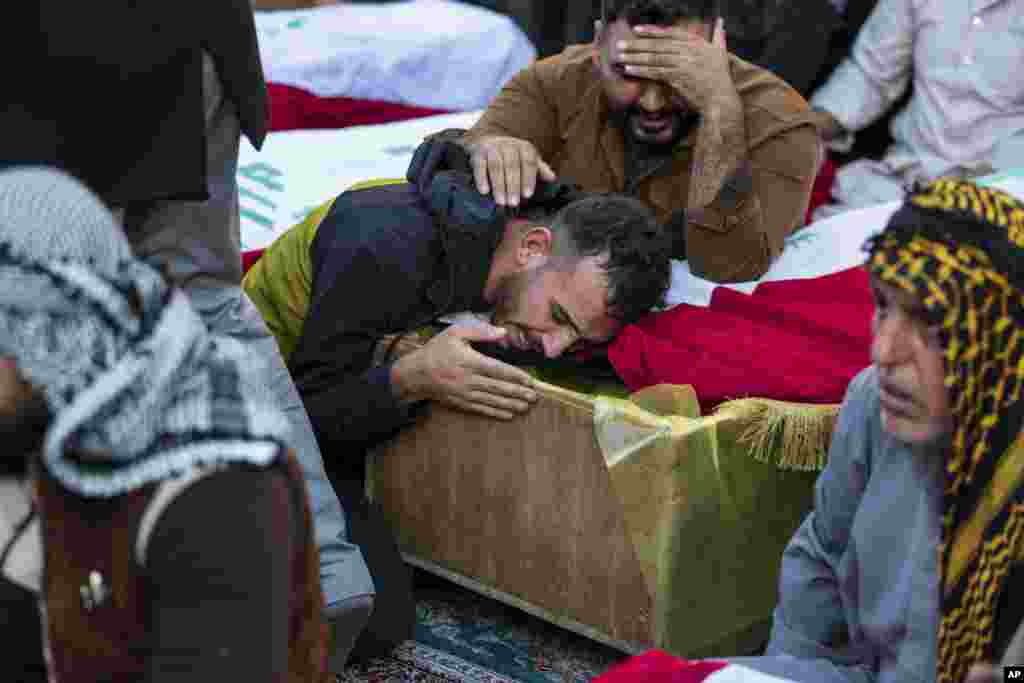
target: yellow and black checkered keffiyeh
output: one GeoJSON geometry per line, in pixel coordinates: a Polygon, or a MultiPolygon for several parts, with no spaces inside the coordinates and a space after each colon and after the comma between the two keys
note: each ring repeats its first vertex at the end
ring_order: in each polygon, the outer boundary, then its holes
{"type": "Polygon", "coordinates": [[[996,606],[1009,581],[1010,569],[1024,559],[1024,443],[1020,436],[1024,407],[1020,394],[1024,388],[1024,204],[1008,194],[958,179],[943,179],[913,190],[883,232],[869,241],[869,270],[882,281],[913,294],[940,328],[945,354],[946,381],[952,408],[954,429],[946,469],[940,554],[941,598],[937,680],[941,683],[960,683],[972,663],[995,659],[996,606]]]}

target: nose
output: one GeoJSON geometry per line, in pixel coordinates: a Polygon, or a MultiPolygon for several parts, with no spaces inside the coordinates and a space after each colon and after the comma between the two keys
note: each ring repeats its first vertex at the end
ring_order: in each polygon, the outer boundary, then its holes
{"type": "Polygon", "coordinates": [[[908,356],[908,345],[912,331],[909,321],[898,311],[889,312],[884,318],[876,318],[875,329],[871,348],[873,361],[879,366],[891,366],[904,362],[908,356]]]}
{"type": "Polygon", "coordinates": [[[652,113],[658,112],[665,108],[668,100],[665,93],[663,84],[655,81],[650,81],[644,84],[639,100],[639,105],[645,112],[652,113]]]}
{"type": "Polygon", "coordinates": [[[542,335],[541,340],[544,353],[546,357],[552,359],[561,355],[572,343],[574,339],[573,334],[563,330],[559,330],[542,335]]]}

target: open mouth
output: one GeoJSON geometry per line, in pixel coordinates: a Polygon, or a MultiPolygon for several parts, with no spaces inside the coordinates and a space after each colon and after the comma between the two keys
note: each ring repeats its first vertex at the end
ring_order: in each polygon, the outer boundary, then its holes
{"type": "Polygon", "coordinates": [[[638,115],[635,120],[639,129],[643,132],[649,134],[654,134],[662,132],[670,127],[672,120],[672,116],[650,116],[638,115]]]}

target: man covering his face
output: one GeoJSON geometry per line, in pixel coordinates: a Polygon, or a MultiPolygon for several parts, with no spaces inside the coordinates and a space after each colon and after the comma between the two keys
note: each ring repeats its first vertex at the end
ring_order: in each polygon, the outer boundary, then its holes
{"type": "Polygon", "coordinates": [[[467,136],[478,189],[502,205],[515,206],[531,197],[538,179],[571,178],[587,191],[622,192],[639,198],[654,209],[659,221],[672,225],[675,256],[688,259],[695,273],[720,282],[760,278],[781,251],[785,237],[802,224],[818,159],[818,141],[803,98],[770,72],[731,56],[726,49],[726,31],[711,0],[607,0],[593,45],[569,47],[559,55],[538,62],[511,79],[467,136]]]}

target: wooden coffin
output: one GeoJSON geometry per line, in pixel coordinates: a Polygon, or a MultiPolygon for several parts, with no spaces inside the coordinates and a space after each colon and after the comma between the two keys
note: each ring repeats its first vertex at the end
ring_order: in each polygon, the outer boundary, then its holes
{"type": "Polygon", "coordinates": [[[727,410],[701,419],[690,387],[654,387],[625,400],[597,398],[541,383],[539,401],[527,415],[507,423],[431,405],[427,417],[372,453],[367,492],[385,509],[408,562],[629,653],[657,646],[688,657],[751,653],[766,640],[777,593],[778,565],[784,546],[810,507],[815,473],[787,470],[752,458],[742,438],[749,424],[727,410]]]}

